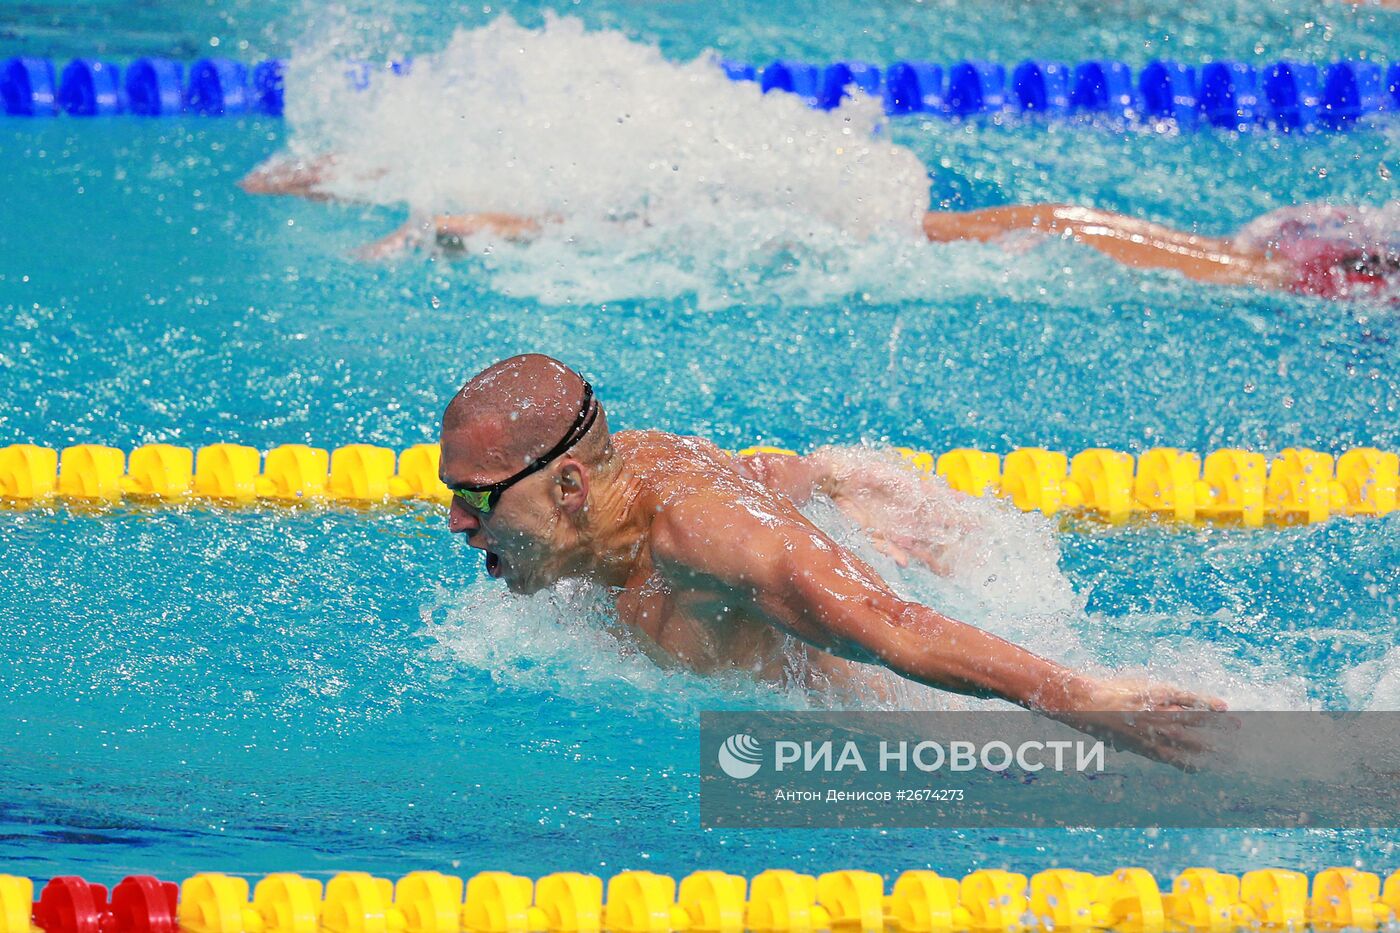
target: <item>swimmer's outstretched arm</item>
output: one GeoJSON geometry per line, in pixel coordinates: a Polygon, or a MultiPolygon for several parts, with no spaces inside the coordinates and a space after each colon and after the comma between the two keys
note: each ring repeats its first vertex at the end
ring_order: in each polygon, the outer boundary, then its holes
{"type": "Polygon", "coordinates": [[[941,242],[964,240],[989,241],[1016,230],[1031,230],[1068,238],[1092,247],[1126,265],[1137,268],[1171,269],[1198,281],[1281,289],[1288,288],[1294,279],[1284,267],[1259,254],[1237,247],[1231,240],[1200,236],[1112,212],[1061,204],[1008,206],[963,212],[928,212],[923,219],[923,231],[930,241],[941,242]]]}
{"type": "Polygon", "coordinates": [[[312,200],[332,200],[333,196],[321,188],[335,165],[335,157],[328,155],[304,160],[276,158],[263,163],[252,170],[238,182],[239,187],[248,194],[285,195],[299,196],[312,200]]]}
{"type": "Polygon", "coordinates": [[[678,504],[659,514],[651,529],[654,566],[677,590],[751,613],[821,649],[852,660],[879,663],[912,680],[965,695],[1004,699],[1112,741],[1117,746],[1184,767],[1207,746],[1181,716],[1149,724],[1104,713],[1160,711],[1222,711],[1226,704],[1172,686],[1093,678],[1073,671],[972,626],[952,620],[927,607],[901,599],[871,569],[809,524],[730,502],[720,504],[709,499],[678,504]]]}

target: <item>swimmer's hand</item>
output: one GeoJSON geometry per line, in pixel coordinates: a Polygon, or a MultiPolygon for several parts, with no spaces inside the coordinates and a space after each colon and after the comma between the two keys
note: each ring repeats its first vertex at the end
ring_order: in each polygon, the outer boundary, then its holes
{"type": "Polygon", "coordinates": [[[333,156],[322,156],[308,160],[273,159],[258,166],[238,182],[238,186],[247,194],[284,195],[300,196],[312,200],[330,200],[332,196],[320,188],[332,170],[335,160],[333,156]]]}
{"type": "Polygon", "coordinates": [[[1109,742],[1113,747],[1167,763],[1186,771],[1198,770],[1202,758],[1214,750],[1209,733],[1210,727],[1228,727],[1231,723],[1220,715],[1228,709],[1222,699],[1203,696],[1174,686],[1133,679],[1082,680],[1073,708],[1052,714],[1065,723],[1109,742]]]}

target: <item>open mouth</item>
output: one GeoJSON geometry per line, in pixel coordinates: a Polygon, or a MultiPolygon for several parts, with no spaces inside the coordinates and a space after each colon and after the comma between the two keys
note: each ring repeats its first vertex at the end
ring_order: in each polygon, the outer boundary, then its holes
{"type": "Polygon", "coordinates": [[[501,559],[499,555],[490,551],[485,551],[485,564],[488,575],[494,578],[500,578],[501,559]]]}

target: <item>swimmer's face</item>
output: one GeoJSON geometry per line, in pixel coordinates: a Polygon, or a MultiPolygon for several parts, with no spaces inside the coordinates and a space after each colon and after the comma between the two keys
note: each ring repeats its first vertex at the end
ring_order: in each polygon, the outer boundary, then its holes
{"type": "MultiPolygon", "coordinates": [[[[527,594],[549,587],[569,573],[571,545],[576,540],[571,515],[586,496],[586,468],[574,458],[564,457],[537,473],[520,480],[502,492],[494,508],[484,514],[454,495],[448,517],[449,531],[466,535],[469,545],[484,552],[486,571],[493,578],[503,580],[513,592],[527,594]]],[[[443,439],[440,472],[448,486],[487,483],[500,478],[475,470],[462,446],[443,439]]]]}

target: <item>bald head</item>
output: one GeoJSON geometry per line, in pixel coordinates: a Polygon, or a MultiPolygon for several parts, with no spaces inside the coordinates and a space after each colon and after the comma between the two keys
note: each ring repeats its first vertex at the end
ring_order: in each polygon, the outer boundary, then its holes
{"type": "MultiPolygon", "coordinates": [[[[445,408],[442,424],[444,455],[451,446],[455,465],[471,475],[453,477],[454,481],[481,484],[495,482],[511,476],[559,443],[573,426],[582,409],[585,382],[579,374],[552,357],[528,353],[497,362],[469,380],[445,408]]],[[[609,449],[607,425],[599,402],[595,423],[569,452],[587,463],[605,457],[609,449]]]]}

